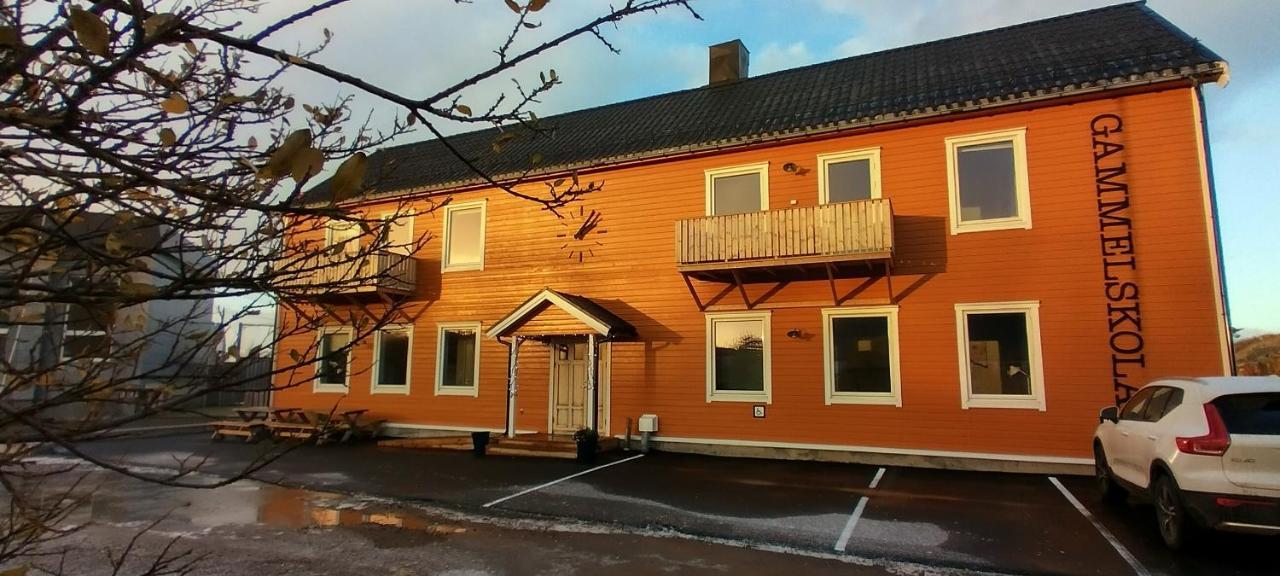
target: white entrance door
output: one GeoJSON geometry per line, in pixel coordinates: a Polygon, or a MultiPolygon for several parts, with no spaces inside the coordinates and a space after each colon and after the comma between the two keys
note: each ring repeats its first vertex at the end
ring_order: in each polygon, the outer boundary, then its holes
{"type": "Polygon", "coordinates": [[[570,434],[586,425],[586,400],[587,353],[588,343],[584,340],[563,340],[552,344],[552,429],[552,434],[570,434]]]}

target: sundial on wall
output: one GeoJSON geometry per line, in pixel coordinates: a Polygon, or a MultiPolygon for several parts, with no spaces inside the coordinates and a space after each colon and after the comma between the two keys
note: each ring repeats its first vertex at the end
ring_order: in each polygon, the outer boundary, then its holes
{"type": "Polygon", "coordinates": [[[578,206],[576,210],[569,210],[561,221],[564,230],[556,236],[562,240],[561,250],[565,251],[569,258],[581,262],[586,258],[594,255],[594,250],[603,245],[599,237],[607,231],[599,227],[603,217],[600,212],[594,209],[588,210],[583,206],[578,206]]]}

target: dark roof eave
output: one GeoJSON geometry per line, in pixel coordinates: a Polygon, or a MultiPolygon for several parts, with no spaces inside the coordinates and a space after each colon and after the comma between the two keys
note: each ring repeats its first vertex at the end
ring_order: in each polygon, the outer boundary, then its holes
{"type": "MultiPolygon", "coordinates": [[[[490,175],[491,179],[500,183],[509,183],[521,178],[525,181],[544,178],[577,170],[592,170],[627,163],[655,160],[678,155],[687,155],[828,134],[849,130],[888,125],[1003,107],[1033,103],[1187,80],[1197,84],[1213,82],[1224,84],[1229,77],[1228,62],[1221,60],[1191,68],[1175,71],[1171,69],[1134,76],[1118,81],[1093,82],[1084,87],[1071,85],[1061,89],[1039,90],[1034,94],[1012,95],[983,102],[964,101],[951,103],[932,109],[893,113],[818,126],[806,127],[783,131],[765,132],[733,139],[723,139],[634,154],[596,158],[579,163],[550,166],[534,172],[490,175]]],[[[488,182],[479,176],[469,179],[381,192],[342,202],[347,205],[355,205],[410,195],[427,195],[485,186],[488,182]]],[[[327,202],[312,202],[307,206],[323,206],[327,202]]]]}

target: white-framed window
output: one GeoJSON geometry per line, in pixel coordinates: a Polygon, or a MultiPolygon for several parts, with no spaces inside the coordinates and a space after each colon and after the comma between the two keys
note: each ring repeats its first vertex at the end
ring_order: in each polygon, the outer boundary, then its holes
{"type": "Polygon", "coordinates": [[[822,310],[824,338],[824,372],[826,403],[875,404],[901,406],[901,397],[898,342],[897,305],[853,308],[832,308],[822,310]]]}
{"type": "Polygon", "coordinates": [[[975,231],[1031,228],[1031,213],[1025,141],[1026,128],[954,137],[945,139],[947,159],[951,230],[952,234],[975,231]]]}
{"type": "Polygon", "coordinates": [[[721,215],[747,213],[768,210],[768,173],[769,163],[755,164],[715,169],[705,171],[705,206],[707,215],[721,215]]]}
{"type": "Polygon", "coordinates": [[[766,312],[733,312],[706,314],[706,383],[707,401],[771,402],[771,335],[770,314],[766,312]]]}
{"type": "Polygon", "coordinates": [[[1039,303],[1035,301],[955,304],[962,408],[1007,408],[1046,409],[1043,379],[1039,322],[1039,303]]]}
{"type": "Polygon", "coordinates": [[[435,394],[440,395],[455,395],[478,396],[480,342],[481,325],[478,321],[438,324],[435,394]]]}
{"type": "Polygon", "coordinates": [[[408,394],[410,389],[413,342],[413,326],[409,324],[385,326],[376,332],[374,342],[374,360],[372,378],[371,393],[408,394]]]}
{"type": "Polygon", "coordinates": [[[387,233],[387,251],[397,254],[409,255],[415,250],[414,227],[415,214],[411,211],[399,213],[395,211],[381,213],[381,219],[386,223],[387,233]]]}
{"type": "Polygon", "coordinates": [[[335,392],[344,393],[348,391],[350,366],[350,349],[353,336],[351,327],[332,326],[319,329],[317,333],[316,355],[314,363],[315,373],[313,384],[313,392],[335,392]]]}
{"type": "Polygon", "coordinates": [[[348,256],[358,254],[360,245],[359,238],[361,234],[360,226],[356,222],[341,220],[328,220],[326,227],[326,238],[325,242],[326,248],[332,249],[336,252],[340,252],[348,256]]]}
{"type": "Polygon", "coordinates": [[[485,200],[460,203],[451,203],[445,207],[442,265],[442,271],[482,270],[484,265],[485,244],[486,208],[485,200]]]}
{"type": "Polygon", "coordinates": [[[76,304],[67,304],[64,308],[64,328],[59,357],[64,361],[71,360],[86,360],[97,361],[106,359],[110,356],[112,345],[111,329],[115,320],[114,310],[107,307],[93,307],[76,304]]]}
{"type": "Polygon", "coordinates": [[[870,148],[858,150],[818,155],[819,202],[823,204],[881,198],[880,167],[880,148],[870,148]]]}

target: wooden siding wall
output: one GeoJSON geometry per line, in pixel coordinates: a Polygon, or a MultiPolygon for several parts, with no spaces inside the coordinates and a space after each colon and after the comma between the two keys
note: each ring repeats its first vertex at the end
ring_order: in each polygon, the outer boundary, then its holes
{"type": "MultiPolygon", "coordinates": [[[[1222,366],[1190,88],[1176,89],[585,173],[584,178],[603,181],[603,190],[584,201],[603,216],[593,256],[580,263],[563,248],[566,223],[528,203],[490,190],[457,193],[456,201],[488,199],[485,269],[440,274],[440,242],[434,241],[419,257],[416,308],[426,307],[414,335],[411,395],[369,395],[370,340],[355,355],[350,391],[341,404],[371,408],[373,416],[403,423],[502,428],[505,414],[506,347],[489,339],[481,344],[479,396],[433,396],[437,322],[482,321],[486,329],[545,286],[593,298],[637,327],[640,339],[612,345],[611,418],[616,424],[648,412],[659,415],[662,436],[1057,456],[1088,457],[1097,410],[1113,400],[1112,380],[1089,122],[1096,114],[1122,114],[1147,359],[1145,369],[1132,372],[1134,383],[1165,375],[1220,375],[1222,366]],[[767,161],[771,207],[817,205],[817,154],[880,147],[883,196],[893,201],[896,254],[892,287],[899,304],[902,406],[824,405],[820,306],[786,307],[786,303],[832,301],[827,282],[794,282],[769,297],[759,308],[772,310],[772,404],[765,419],[752,418],[750,404],[706,402],[704,318],[675,269],[674,221],[704,215],[704,170],[767,161]],[[961,303],[1039,300],[1047,410],[961,409],[954,304],[961,303]],[[949,234],[945,137],[1026,127],[1033,229],[949,234]],[[788,161],[806,169],[793,174],[781,170],[788,161]],[[784,337],[792,329],[802,330],[799,340],[784,337]]],[[[521,353],[518,429],[546,429],[548,363],[546,346],[527,342],[521,353]]],[[[840,294],[853,294],[845,306],[883,302],[888,290],[884,280],[840,279],[840,294]]],[[[278,392],[275,403],[322,409],[341,399],[338,394],[312,394],[310,386],[278,392]]],[[[694,282],[701,296],[721,307],[743,307],[741,296],[722,285],[694,282]]],[[[416,216],[414,232],[441,234],[441,212],[416,216]]],[[[753,299],[774,286],[764,284],[748,286],[753,299]]]]}

